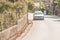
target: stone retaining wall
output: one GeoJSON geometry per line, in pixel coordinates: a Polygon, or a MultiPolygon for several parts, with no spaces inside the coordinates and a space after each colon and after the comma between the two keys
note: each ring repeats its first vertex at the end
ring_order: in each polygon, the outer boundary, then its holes
{"type": "Polygon", "coordinates": [[[27,24],[27,15],[27,14],[23,16],[25,17],[22,17],[19,21],[18,19],[18,24],[11,27],[1,32],[0,33],[0,40],[6,40],[11,37],[13,36],[24,27],[25,24],[27,24]]]}

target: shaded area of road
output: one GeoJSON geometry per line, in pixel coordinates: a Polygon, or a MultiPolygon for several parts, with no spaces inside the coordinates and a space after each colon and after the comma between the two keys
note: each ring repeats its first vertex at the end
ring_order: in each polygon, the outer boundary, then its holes
{"type": "MultiPolygon", "coordinates": [[[[57,16],[45,16],[45,20],[33,20],[33,25],[29,32],[22,40],[60,40],[60,21],[58,22],[54,21],[56,20],[60,20],[60,19],[54,18],[56,19],[52,18],[57,16]],[[49,19],[49,17],[50,17],[50,18],[49,19]]],[[[20,40],[19,38],[18,40],[20,40]]],[[[31,17],[32,17],[32,16],[31,15],[31,17]]]]}

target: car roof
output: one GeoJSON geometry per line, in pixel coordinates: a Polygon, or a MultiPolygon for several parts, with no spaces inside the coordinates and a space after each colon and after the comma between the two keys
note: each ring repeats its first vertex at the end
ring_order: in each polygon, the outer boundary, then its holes
{"type": "Polygon", "coordinates": [[[35,11],[35,13],[42,13],[42,11],[35,11]]]}

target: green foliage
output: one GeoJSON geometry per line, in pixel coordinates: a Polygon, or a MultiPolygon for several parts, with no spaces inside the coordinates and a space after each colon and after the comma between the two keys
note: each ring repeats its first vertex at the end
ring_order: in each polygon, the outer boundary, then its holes
{"type": "Polygon", "coordinates": [[[17,1],[19,0],[8,0],[13,3],[17,1]]]}
{"type": "Polygon", "coordinates": [[[0,13],[3,13],[5,11],[3,10],[8,10],[8,8],[11,8],[8,4],[0,3],[0,13]]]}
{"type": "Polygon", "coordinates": [[[7,1],[5,0],[3,1],[4,2],[0,1],[0,31],[1,31],[10,27],[16,25],[18,20],[26,13],[27,13],[27,4],[26,6],[25,2],[20,2],[23,0],[19,1],[21,0],[17,1],[19,0],[11,0],[7,1]],[[16,2],[16,3],[15,4],[15,2],[16,2]]]}
{"type": "Polygon", "coordinates": [[[55,0],[57,3],[58,8],[60,8],[60,0],[55,0]]]}
{"type": "Polygon", "coordinates": [[[28,10],[32,10],[34,7],[34,5],[30,3],[28,3],[28,10]]]}

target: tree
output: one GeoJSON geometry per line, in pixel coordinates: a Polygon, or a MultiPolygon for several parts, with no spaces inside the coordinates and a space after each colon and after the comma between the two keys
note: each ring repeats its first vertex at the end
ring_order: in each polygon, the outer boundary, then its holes
{"type": "Polygon", "coordinates": [[[60,0],[55,0],[56,3],[58,8],[60,8],[60,0]]]}
{"type": "Polygon", "coordinates": [[[28,3],[28,10],[32,10],[34,7],[34,5],[30,3],[28,3]]]}
{"type": "Polygon", "coordinates": [[[27,7],[28,5],[28,11],[33,12],[34,10],[33,11],[34,7],[34,0],[29,0],[28,3],[27,7]]]}

